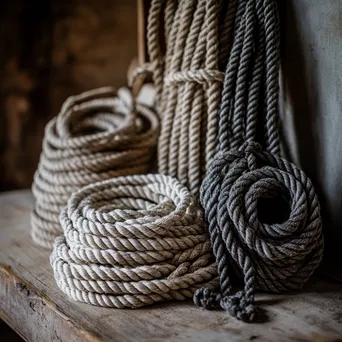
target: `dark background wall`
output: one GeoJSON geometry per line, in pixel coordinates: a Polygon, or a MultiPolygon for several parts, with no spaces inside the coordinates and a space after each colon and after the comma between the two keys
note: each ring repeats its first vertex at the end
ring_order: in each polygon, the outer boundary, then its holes
{"type": "Polygon", "coordinates": [[[319,196],[323,219],[323,227],[325,234],[325,255],[329,256],[337,262],[342,261],[342,251],[341,247],[342,237],[342,98],[341,94],[342,76],[342,0],[279,0],[282,30],[282,107],[282,119],[283,141],[287,149],[287,157],[302,168],[311,179],[319,196]]]}
{"type": "Polygon", "coordinates": [[[136,0],[75,0],[71,1],[57,0],[0,0],[0,191],[31,186],[33,174],[36,168],[41,148],[44,126],[51,117],[57,114],[62,103],[67,96],[95,87],[106,85],[118,87],[126,84],[126,70],[137,53],[137,27],[136,0]]]}

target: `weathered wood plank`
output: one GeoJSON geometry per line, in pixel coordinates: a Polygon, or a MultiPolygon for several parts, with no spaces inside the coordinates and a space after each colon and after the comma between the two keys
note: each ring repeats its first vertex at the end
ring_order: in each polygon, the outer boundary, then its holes
{"type": "Polygon", "coordinates": [[[119,310],[94,307],[86,304],[71,302],[55,285],[49,262],[49,253],[33,245],[29,236],[29,212],[32,205],[32,197],[29,191],[19,191],[0,195],[0,317],[28,341],[140,341],[249,341],[247,340],[276,342],[289,341],[341,341],[342,331],[342,294],[341,283],[331,282],[316,278],[302,293],[295,295],[285,295],[279,296],[261,295],[257,298],[260,306],[266,310],[269,320],[265,323],[245,324],[230,317],[222,311],[204,311],[193,306],[191,302],[179,303],[166,303],[147,308],[135,310],[119,310]]]}

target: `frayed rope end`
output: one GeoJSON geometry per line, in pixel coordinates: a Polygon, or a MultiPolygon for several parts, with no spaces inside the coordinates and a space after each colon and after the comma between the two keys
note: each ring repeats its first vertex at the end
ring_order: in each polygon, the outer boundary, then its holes
{"type": "Polygon", "coordinates": [[[221,294],[217,293],[214,289],[203,288],[196,291],[193,298],[195,305],[205,309],[210,310],[221,307],[222,309],[226,311],[232,316],[242,321],[247,323],[252,322],[255,318],[255,314],[254,299],[247,297],[243,291],[237,292],[236,294],[222,297],[221,294]]]}

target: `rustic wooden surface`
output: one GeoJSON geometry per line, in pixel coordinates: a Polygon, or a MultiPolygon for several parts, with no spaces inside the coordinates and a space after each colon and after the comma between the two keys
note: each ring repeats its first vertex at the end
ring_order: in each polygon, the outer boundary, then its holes
{"type": "Polygon", "coordinates": [[[190,302],[166,303],[147,308],[135,310],[123,310],[107,309],[70,301],[55,285],[49,262],[49,253],[33,245],[29,235],[30,226],[29,213],[33,202],[31,194],[28,190],[4,193],[0,198],[0,317],[27,341],[145,341],[268,341],[272,342],[293,341],[316,341],[335,342],[342,341],[342,294],[341,283],[334,283],[316,278],[301,294],[276,296],[262,295],[258,297],[258,302],[267,314],[267,321],[263,323],[245,324],[230,317],[222,311],[205,311],[197,308],[190,302]]]}

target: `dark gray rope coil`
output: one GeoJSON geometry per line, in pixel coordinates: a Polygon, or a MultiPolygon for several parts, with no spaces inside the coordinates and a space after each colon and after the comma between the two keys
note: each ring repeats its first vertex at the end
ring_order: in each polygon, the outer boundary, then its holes
{"type": "Polygon", "coordinates": [[[323,251],[323,237],[319,203],[311,182],[302,170],[279,156],[280,151],[278,129],[278,81],[280,46],[278,14],[276,0],[249,0],[240,2],[240,8],[244,8],[242,15],[236,17],[234,42],[230,54],[226,70],[219,121],[219,140],[217,156],[201,186],[200,199],[203,206],[220,279],[220,289],[201,288],[195,293],[194,300],[197,305],[209,309],[219,306],[238,319],[249,322],[255,318],[254,298],[256,289],[278,293],[300,289],[321,262],[323,251]],[[244,291],[234,292],[232,274],[243,277],[244,291]]]}

